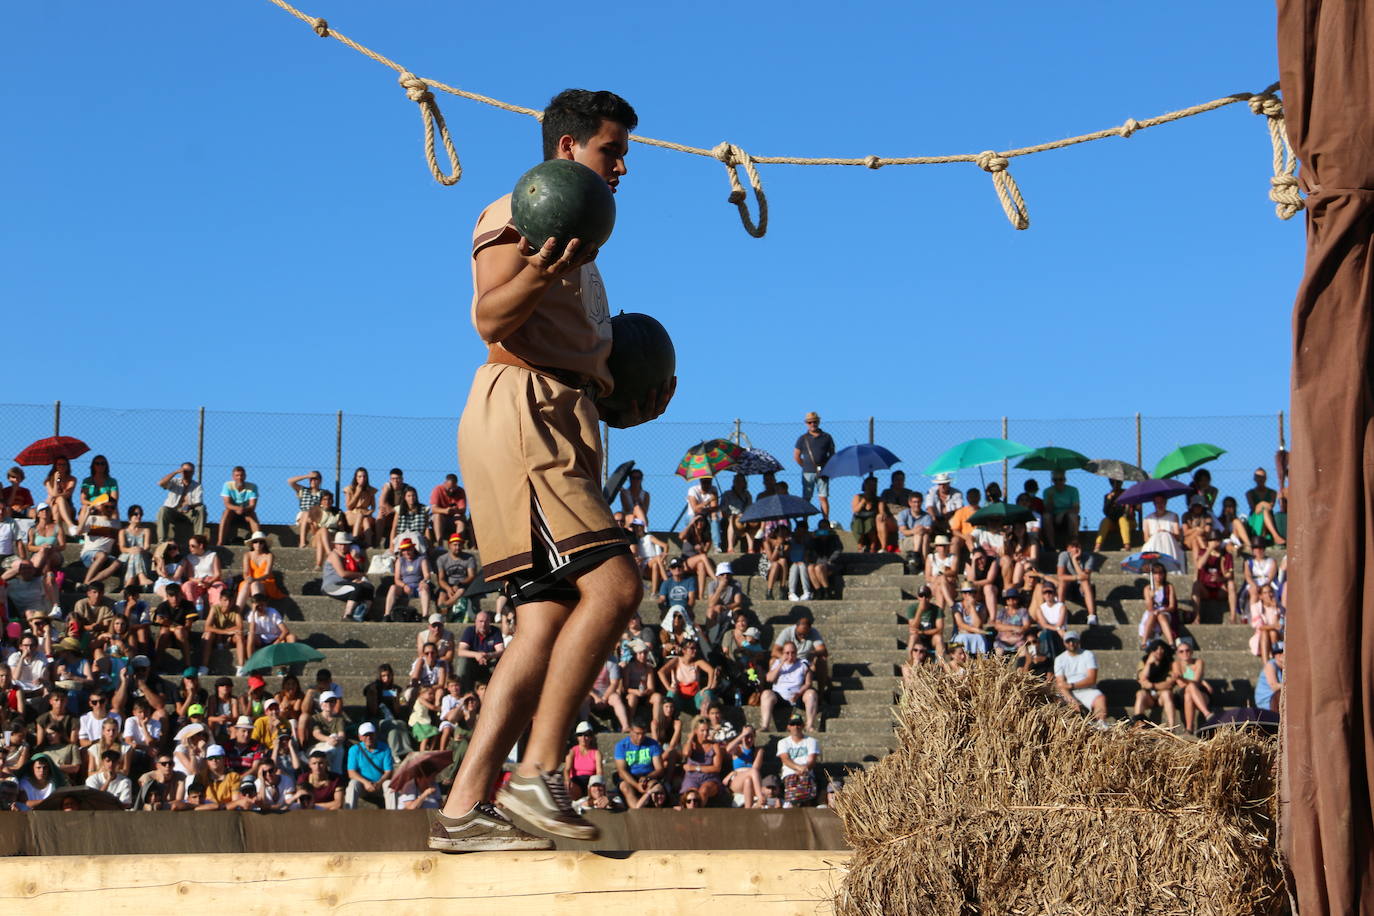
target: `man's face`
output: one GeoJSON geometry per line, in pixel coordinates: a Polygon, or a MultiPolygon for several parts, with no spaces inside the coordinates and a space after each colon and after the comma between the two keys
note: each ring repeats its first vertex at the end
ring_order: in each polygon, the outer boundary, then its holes
{"type": "Polygon", "coordinates": [[[194,466],[190,463],[184,463],[181,467],[181,473],[184,478],[189,479],[191,478],[194,472],[194,466]]]}
{"type": "Polygon", "coordinates": [[[323,707],[330,716],[334,716],[338,714],[340,707],[340,700],[337,698],[333,698],[324,702],[323,707]]]}
{"type": "Polygon", "coordinates": [[[703,493],[709,493],[714,492],[714,484],[712,478],[702,478],[700,483],[703,493]]]}
{"type": "Polygon", "coordinates": [[[484,634],[489,629],[490,623],[490,616],[484,611],[477,613],[475,620],[475,625],[478,632],[484,634]]]}
{"type": "Polygon", "coordinates": [[[374,732],[368,732],[361,735],[360,739],[365,746],[370,749],[375,745],[376,737],[374,732]]]}
{"type": "Polygon", "coordinates": [[[245,479],[245,472],[236,468],[232,473],[232,479],[236,485],[241,485],[245,479]]]}
{"type": "Polygon", "coordinates": [[[615,194],[620,179],[628,172],[624,161],[629,149],[629,131],[626,126],[614,121],[603,119],[597,132],[584,144],[572,143],[571,159],[593,170],[604,179],[615,194]]]}
{"type": "Polygon", "coordinates": [[[220,776],[224,774],[227,765],[223,755],[210,758],[206,761],[208,767],[213,775],[220,776]]]}
{"type": "Polygon", "coordinates": [[[923,502],[922,498],[917,494],[913,494],[909,500],[909,506],[913,513],[918,513],[921,511],[923,502]]]}
{"type": "Polygon", "coordinates": [[[461,542],[456,540],[451,540],[448,544],[448,549],[449,555],[456,558],[461,552],[461,542]]]}
{"type": "Polygon", "coordinates": [[[1065,642],[1065,647],[1068,652],[1073,655],[1079,654],[1080,646],[1080,642],[1076,639],[1072,639],[1065,642]]]}
{"type": "Polygon", "coordinates": [[[309,758],[309,762],[312,773],[317,777],[322,776],[326,768],[326,758],[322,755],[314,755],[309,758]]]}
{"type": "Polygon", "coordinates": [[[403,484],[403,475],[398,473],[389,474],[389,480],[392,487],[399,489],[403,484]]]}
{"type": "Polygon", "coordinates": [[[645,734],[644,726],[636,724],[631,727],[629,735],[633,744],[637,746],[642,744],[645,734]]]}
{"type": "Polygon", "coordinates": [[[235,726],[232,731],[236,742],[240,744],[245,744],[249,741],[251,733],[251,729],[244,727],[239,727],[235,726]]]}
{"type": "Polygon", "coordinates": [[[685,572],[684,568],[680,565],[672,568],[671,572],[675,579],[681,579],[685,572]]]}
{"type": "Polygon", "coordinates": [[[1257,471],[1253,478],[1256,485],[1262,487],[1266,485],[1267,479],[1267,474],[1262,471],[1257,471]]]}
{"type": "Polygon", "coordinates": [[[812,627],[811,619],[803,617],[796,622],[796,634],[804,637],[810,634],[812,627]]]}

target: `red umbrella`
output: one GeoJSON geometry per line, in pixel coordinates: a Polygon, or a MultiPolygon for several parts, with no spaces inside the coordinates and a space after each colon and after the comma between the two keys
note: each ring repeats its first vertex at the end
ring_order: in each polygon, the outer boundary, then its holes
{"type": "Polygon", "coordinates": [[[52,436],[34,442],[21,451],[15,460],[18,464],[28,466],[50,465],[60,458],[73,459],[89,451],[89,446],[81,440],[66,436],[52,436]]]}

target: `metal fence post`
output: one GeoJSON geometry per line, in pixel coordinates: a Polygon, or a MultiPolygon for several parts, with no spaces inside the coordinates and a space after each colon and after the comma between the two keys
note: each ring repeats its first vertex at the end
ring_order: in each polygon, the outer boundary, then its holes
{"type": "Polygon", "coordinates": [[[61,400],[54,401],[54,436],[60,436],[61,404],[61,400]]]}
{"type": "Polygon", "coordinates": [[[875,441],[875,423],[874,419],[871,415],[868,420],[868,442],[871,446],[875,441]]]}
{"type": "Polygon", "coordinates": [[[1286,451],[1285,432],[1285,412],[1281,410],[1277,413],[1278,429],[1278,447],[1280,451],[1286,451]]]}
{"type": "Polygon", "coordinates": [[[340,409],[336,416],[336,462],[335,467],[336,475],[334,500],[336,506],[341,504],[340,499],[342,459],[343,417],[343,413],[340,409]]]}
{"type": "MultiPolygon", "coordinates": [[[[1138,411],[1135,415],[1135,427],[1136,449],[1137,466],[1143,468],[1143,453],[1142,420],[1141,415],[1138,411]]],[[[1144,508],[1143,504],[1138,504],[1135,511],[1137,531],[1143,531],[1143,524],[1144,508]]]]}
{"type": "Polygon", "coordinates": [[[734,442],[738,445],[742,444],[741,422],[740,418],[736,418],[734,422],[734,442]]]}
{"type": "MultiPolygon", "coordinates": [[[[1006,499],[1009,492],[1009,462],[1005,458],[1002,462],[1002,482],[1003,498],[1006,499]]],[[[1001,437],[1004,441],[1008,439],[1008,418],[1004,415],[1001,419],[1001,437]]]]}
{"type": "Polygon", "coordinates": [[[205,408],[201,405],[198,414],[197,454],[196,467],[200,470],[203,480],[204,466],[203,456],[204,450],[205,408]]]}

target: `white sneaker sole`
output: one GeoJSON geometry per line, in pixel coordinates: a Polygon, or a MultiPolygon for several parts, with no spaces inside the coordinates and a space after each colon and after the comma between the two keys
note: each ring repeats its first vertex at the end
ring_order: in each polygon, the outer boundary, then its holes
{"type": "Polygon", "coordinates": [[[428,848],[439,851],[448,852],[515,851],[523,850],[544,851],[555,849],[553,841],[542,837],[519,837],[490,835],[477,837],[464,837],[444,839],[431,836],[427,841],[428,848]]]}
{"type": "Polygon", "coordinates": [[[547,811],[541,807],[536,807],[526,802],[521,793],[515,792],[504,786],[498,794],[496,802],[502,809],[526,822],[531,827],[549,835],[576,840],[597,840],[601,832],[595,825],[588,823],[584,826],[567,823],[549,815],[547,811]]]}

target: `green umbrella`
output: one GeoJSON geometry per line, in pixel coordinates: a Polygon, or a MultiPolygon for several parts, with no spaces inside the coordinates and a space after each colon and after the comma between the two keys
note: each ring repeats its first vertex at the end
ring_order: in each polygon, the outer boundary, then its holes
{"type": "Polygon", "coordinates": [[[975,438],[955,446],[941,455],[924,469],[924,475],[931,475],[989,464],[1028,454],[1033,449],[1010,440],[990,438],[975,438]]]}
{"type": "Polygon", "coordinates": [[[1171,477],[1191,470],[1224,454],[1225,450],[1207,443],[1196,443],[1179,447],[1162,458],[1155,467],[1151,476],[1157,478],[1171,477]]]}
{"type": "Polygon", "coordinates": [[[1014,466],[1020,469],[1036,471],[1065,471],[1085,468],[1090,460],[1087,456],[1070,449],[1050,446],[1036,449],[1027,454],[1014,466]]]}
{"type": "Polygon", "coordinates": [[[974,512],[969,518],[969,522],[976,525],[993,524],[1013,524],[1019,522],[1028,522],[1034,519],[1034,512],[1022,506],[999,502],[987,505],[974,512]]]}
{"type": "Polygon", "coordinates": [[[267,669],[301,663],[321,661],[326,657],[320,652],[307,644],[299,642],[280,642],[265,647],[252,654],[243,667],[245,672],[267,669]]]}

